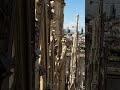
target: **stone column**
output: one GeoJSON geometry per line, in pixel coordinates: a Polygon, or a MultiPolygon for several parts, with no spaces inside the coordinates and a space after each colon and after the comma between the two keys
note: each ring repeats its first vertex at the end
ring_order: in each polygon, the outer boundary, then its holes
{"type": "MultiPolygon", "coordinates": [[[[55,3],[55,14],[54,18],[55,22],[55,32],[57,41],[56,44],[57,48],[58,46],[57,51],[57,57],[56,55],[57,58],[56,59],[58,65],[60,60],[62,49],[62,42],[61,44],[62,37],[63,23],[63,19],[64,17],[63,12],[64,6],[63,8],[64,4],[63,2],[65,1],[61,0],[56,0],[55,3]]],[[[56,80],[55,80],[57,85],[56,86],[56,90],[60,89],[59,88],[59,78],[60,76],[58,72],[56,73],[59,75],[56,75],[56,80]]]]}

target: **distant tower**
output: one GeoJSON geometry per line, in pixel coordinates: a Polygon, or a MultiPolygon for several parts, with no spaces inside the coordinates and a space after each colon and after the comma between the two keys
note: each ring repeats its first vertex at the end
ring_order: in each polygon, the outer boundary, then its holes
{"type": "Polygon", "coordinates": [[[68,27],[67,29],[67,33],[70,33],[70,29],[68,27]]]}
{"type": "Polygon", "coordinates": [[[116,13],[115,5],[113,4],[112,4],[110,9],[111,9],[110,13],[110,17],[111,19],[115,19],[116,13]]]}
{"type": "Polygon", "coordinates": [[[83,34],[83,28],[81,28],[81,34],[83,34]]]}

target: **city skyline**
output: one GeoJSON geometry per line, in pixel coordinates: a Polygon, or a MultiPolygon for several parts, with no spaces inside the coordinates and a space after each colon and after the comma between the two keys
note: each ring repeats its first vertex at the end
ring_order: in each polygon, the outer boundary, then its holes
{"type": "Polygon", "coordinates": [[[70,30],[74,31],[75,30],[76,22],[76,17],[79,13],[79,31],[80,31],[82,27],[85,32],[85,0],[73,0],[75,1],[71,0],[65,0],[66,5],[64,11],[64,29],[67,29],[69,27],[70,30]]]}

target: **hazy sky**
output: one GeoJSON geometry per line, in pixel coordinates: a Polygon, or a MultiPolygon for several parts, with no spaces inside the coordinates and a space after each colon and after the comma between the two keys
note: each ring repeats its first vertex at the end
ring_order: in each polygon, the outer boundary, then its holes
{"type": "Polygon", "coordinates": [[[85,28],[85,0],[65,0],[66,5],[64,11],[64,26],[65,30],[67,27],[71,28],[71,27],[76,25],[76,15],[79,14],[79,31],[81,27],[85,28]]]}

